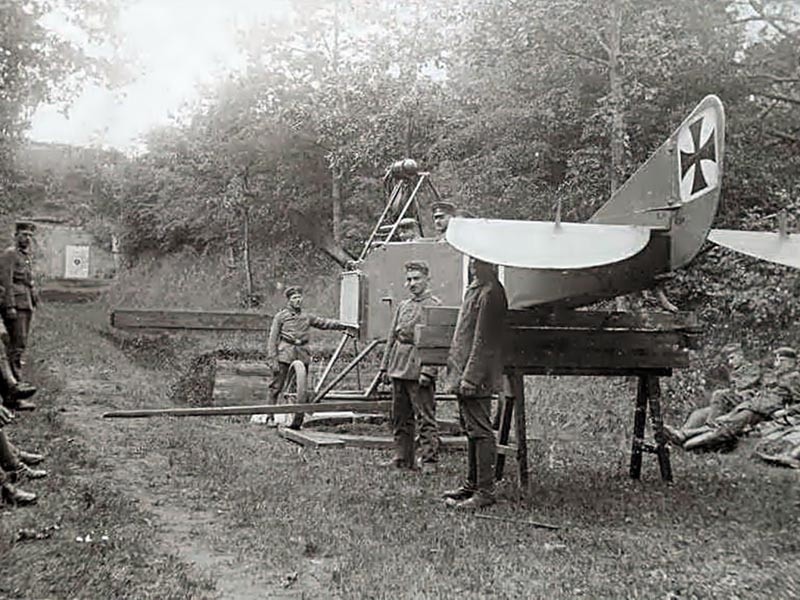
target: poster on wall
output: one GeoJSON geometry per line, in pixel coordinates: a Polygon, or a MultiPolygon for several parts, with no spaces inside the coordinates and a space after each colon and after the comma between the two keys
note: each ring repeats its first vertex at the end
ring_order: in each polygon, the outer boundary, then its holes
{"type": "Polygon", "coordinates": [[[65,278],[72,279],[84,279],[89,277],[89,267],[90,245],[67,245],[65,248],[65,278]]]}

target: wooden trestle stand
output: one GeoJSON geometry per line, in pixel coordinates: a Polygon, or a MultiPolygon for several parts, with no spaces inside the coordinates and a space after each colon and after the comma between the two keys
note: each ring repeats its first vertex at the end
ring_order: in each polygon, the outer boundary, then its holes
{"type": "MultiPolygon", "coordinates": [[[[634,376],[639,379],[634,413],[634,431],[631,449],[630,476],[635,479],[640,478],[643,451],[657,454],[662,480],[672,481],[672,474],[668,448],[665,442],[661,409],[660,377],[671,376],[673,368],[689,367],[689,352],[699,328],[693,314],[599,312],[578,310],[546,311],[508,311],[505,370],[506,382],[502,402],[498,438],[497,479],[502,478],[506,455],[516,455],[521,491],[527,493],[529,482],[524,386],[524,375],[615,376],[634,376]],[[655,444],[645,442],[645,427],[649,408],[655,444]],[[512,420],[515,428],[516,446],[509,445],[512,420]]],[[[459,309],[448,307],[426,308],[426,323],[417,327],[417,342],[422,363],[440,366],[445,364],[459,309]]]]}

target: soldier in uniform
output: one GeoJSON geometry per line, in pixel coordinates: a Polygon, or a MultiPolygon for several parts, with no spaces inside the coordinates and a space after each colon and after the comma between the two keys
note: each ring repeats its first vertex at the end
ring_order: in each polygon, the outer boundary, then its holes
{"type": "Polygon", "coordinates": [[[755,393],[761,381],[761,369],[756,365],[746,360],[740,343],[732,343],[722,348],[722,353],[726,358],[728,370],[729,387],[713,391],[709,405],[705,407],[696,409],[691,413],[679,430],[665,424],[665,433],[670,441],[678,445],[682,445],[693,430],[704,427],[713,423],[715,419],[729,412],[739,404],[751,398],[755,393]]]}
{"type": "Polygon", "coordinates": [[[435,230],[436,230],[438,239],[444,239],[450,219],[456,215],[456,208],[454,204],[444,201],[439,201],[432,204],[432,214],[435,230]]]}
{"type": "Polygon", "coordinates": [[[270,330],[268,342],[268,359],[273,375],[269,388],[269,402],[276,405],[278,396],[282,390],[292,362],[299,359],[308,368],[310,361],[310,354],[307,347],[309,340],[311,327],[324,330],[340,330],[352,332],[352,328],[334,319],[328,319],[302,312],[303,296],[302,288],[298,286],[291,286],[285,289],[287,305],[275,315],[270,330]]]}
{"type": "Polygon", "coordinates": [[[743,433],[753,426],[780,414],[787,408],[791,411],[797,410],[800,399],[800,373],[797,369],[797,353],[792,347],[781,347],[776,350],[774,368],[763,375],[759,389],[738,404],[729,412],[714,419],[710,424],[683,433],[685,437],[681,446],[687,450],[711,449],[730,446],[734,444],[743,433]]]}
{"type": "Polygon", "coordinates": [[[435,412],[435,382],[437,369],[433,367],[422,367],[414,341],[414,328],[423,318],[423,307],[439,305],[440,301],[429,291],[430,273],[429,265],[423,261],[410,261],[405,264],[405,286],[412,296],[402,301],[397,308],[388,336],[380,370],[385,379],[391,379],[393,404],[392,421],[395,449],[395,455],[388,464],[393,467],[416,469],[414,440],[415,434],[415,419],[419,426],[420,468],[425,473],[433,472],[437,463],[440,440],[435,412]]]}
{"type": "Polygon", "coordinates": [[[503,366],[503,348],[505,336],[505,319],[508,306],[505,290],[499,280],[494,266],[476,259],[471,259],[469,267],[472,277],[461,306],[447,362],[446,389],[457,392],[460,411],[466,426],[468,441],[467,477],[460,487],[443,493],[448,506],[470,510],[482,508],[495,503],[494,490],[494,477],[496,458],[496,443],[491,421],[491,395],[501,389],[503,366]]]}
{"type": "Polygon", "coordinates": [[[396,230],[397,241],[413,241],[420,238],[418,223],[414,218],[406,217],[401,219],[396,230]]]}
{"type": "Polygon", "coordinates": [[[0,304],[2,311],[2,318],[9,335],[8,357],[16,378],[20,379],[22,357],[25,351],[34,310],[38,302],[38,295],[34,287],[32,268],[32,244],[35,227],[33,223],[25,221],[16,222],[15,237],[15,245],[8,248],[0,254],[0,283],[4,292],[0,304]]]}

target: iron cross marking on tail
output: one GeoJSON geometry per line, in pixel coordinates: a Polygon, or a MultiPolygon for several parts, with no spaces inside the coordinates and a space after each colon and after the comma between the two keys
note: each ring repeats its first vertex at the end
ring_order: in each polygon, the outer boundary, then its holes
{"type": "Polygon", "coordinates": [[[713,132],[708,138],[705,143],[701,147],[701,132],[703,123],[703,119],[699,119],[689,127],[694,148],[694,152],[688,152],[680,151],[680,156],[681,178],[683,179],[691,168],[695,166],[691,191],[692,196],[693,195],[709,186],[703,173],[701,161],[706,160],[716,162],[716,149],[715,136],[713,132]]]}

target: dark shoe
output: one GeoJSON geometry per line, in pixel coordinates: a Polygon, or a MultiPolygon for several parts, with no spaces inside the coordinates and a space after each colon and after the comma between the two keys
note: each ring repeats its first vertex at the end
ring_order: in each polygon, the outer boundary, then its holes
{"type": "Polygon", "coordinates": [[[469,511],[473,511],[480,510],[495,504],[496,500],[494,496],[481,492],[476,492],[473,496],[460,502],[453,502],[452,507],[458,510],[469,511]]]}
{"type": "Polygon", "coordinates": [[[17,449],[17,456],[19,460],[29,466],[39,464],[45,460],[45,456],[37,453],[29,452],[23,450],[17,449]]]}
{"type": "Polygon", "coordinates": [[[472,497],[475,493],[474,488],[463,485],[458,488],[446,491],[442,494],[442,498],[446,500],[451,500],[455,502],[458,502],[466,500],[472,497]]]}
{"type": "Polygon", "coordinates": [[[12,398],[19,400],[20,399],[25,399],[31,397],[36,394],[37,388],[30,384],[25,382],[19,381],[16,386],[11,388],[9,392],[12,398]]]}
{"type": "Polygon", "coordinates": [[[36,494],[19,489],[10,484],[7,483],[2,485],[2,500],[7,504],[23,506],[37,503],[37,498],[36,494]]]}
{"type": "Polygon", "coordinates": [[[48,473],[42,469],[33,469],[24,463],[20,463],[20,466],[9,474],[15,482],[20,480],[23,477],[33,480],[34,479],[42,479],[47,477],[48,473]]]}

